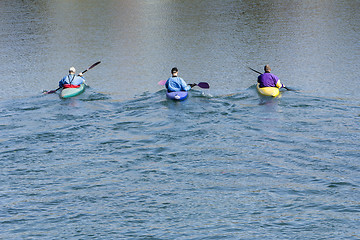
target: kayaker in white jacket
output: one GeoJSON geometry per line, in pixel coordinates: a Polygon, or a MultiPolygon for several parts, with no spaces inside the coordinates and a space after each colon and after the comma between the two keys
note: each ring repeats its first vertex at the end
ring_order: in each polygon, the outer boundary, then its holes
{"type": "Polygon", "coordinates": [[[81,76],[83,76],[82,72],[79,73],[77,77],[75,74],[76,70],[74,67],[71,67],[69,70],[69,74],[66,76],[65,76],[60,80],[59,85],[60,88],[79,87],[81,85],[79,84],[85,83],[85,79],[81,76]]]}

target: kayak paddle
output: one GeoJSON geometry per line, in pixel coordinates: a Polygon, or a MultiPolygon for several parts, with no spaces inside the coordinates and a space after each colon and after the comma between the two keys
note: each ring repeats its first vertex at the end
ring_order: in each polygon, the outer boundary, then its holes
{"type": "MultiPolygon", "coordinates": [[[[252,68],[248,67],[249,69],[261,75],[262,74],[264,74],[252,68]]],[[[287,88],[289,87],[284,86],[285,89],[289,91],[296,91],[292,89],[287,88]]]]}
{"type": "Polygon", "coordinates": [[[248,67],[249,69],[261,75],[262,73],[252,68],[248,67]]]}
{"type": "Polygon", "coordinates": [[[201,88],[205,89],[209,89],[210,87],[208,83],[206,82],[201,82],[197,84],[194,86],[199,86],[201,88]]]}
{"type": "MultiPolygon", "coordinates": [[[[190,84],[188,85],[199,86],[201,88],[205,89],[209,89],[210,87],[208,83],[206,82],[201,82],[197,84],[193,83],[195,84],[190,84]]],[[[165,85],[166,81],[167,80],[162,80],[157,83],[160,85],[165,85]]]]}
{"type": "Polygon", "coordinates": [[[93,68],[102,62],[100,61],[97,62],[92,65],[87,69],[82,72],[83,74],[89,70],[93,68]]]}
{"type": "MultiPolygon", "coordinates": [[[[99,61],[95,63],[81,73],[83,74],[89,70],[93,68],[102,62],[100,61],[99,61]]],[[[54,93],[60,89],[62,88],[60,87],[55,90],[47,91],[43,91],[44,94],[50,94],[54,93]]]]}
{"type": "Polygon", "coordinates": [[[165,85],[166,84],[166,80],[162,80],[158,82],[158,85],[165,85]]]}

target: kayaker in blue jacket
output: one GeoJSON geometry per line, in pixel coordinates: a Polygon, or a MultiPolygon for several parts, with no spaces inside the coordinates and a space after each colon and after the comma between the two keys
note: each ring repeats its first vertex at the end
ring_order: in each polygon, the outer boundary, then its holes
{"type": "Polygon", "coordinates": [[[188,91],[193,87],[197,85],[195,84],[187,84],[182,78],[178,77],[178,70],[175,66],[171,71],[172,77],[171,77],[166,81],[165,86],[166,87],[168,92],[184,91],[188,91]]]}
{"type": "Polygon", "coordinates": [[[276,87],[280,88],[284,87],[285,89],[285,85],[282,84],[277,76],[271,73],[271,69],[269,65],[265,65],[264,67],[264,71],[266,71],[258,77],[258,81],[259,85],[260,88],[267,87],[276,87]]]}
{"type": "Polygon", "coordinates": [[[69,74],[61,79],[59,83],[59,88],[80,87],[80,84],[85,83],[85,79],[82,76],[84,75],[81,73],[79,73],[77,77],[75,74],[76,71],[74,67],[71,67],[69,70],[69,74]]]}

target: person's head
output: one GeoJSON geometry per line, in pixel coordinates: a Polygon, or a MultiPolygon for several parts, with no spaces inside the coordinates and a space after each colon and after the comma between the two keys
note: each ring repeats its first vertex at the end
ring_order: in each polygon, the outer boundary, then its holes
{"type": "Polygon", "coordinates": [[[69,72],[71,74],[75,74],[76,70],[74,67],[70,67],[69,72]]]}
{"type": "Polygon", "coordinates": [[[268,64],[264,66],[264,71],[268,73],[272,72],[271,71],[271,69],[269,65],[268,64]]]}
{"type": "Polygon", "coordinates": [[[176,76],[178,72],[178,69],[175,67],[171,69],[171,74],[174,76],[176,76]]]}

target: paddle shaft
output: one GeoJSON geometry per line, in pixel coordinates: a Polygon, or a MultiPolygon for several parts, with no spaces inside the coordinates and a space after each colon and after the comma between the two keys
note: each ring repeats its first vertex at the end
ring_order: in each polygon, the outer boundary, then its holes
{"type": "Polygon", "coordinates": [[[256,70],[249,67],[248,66],[249,69],[261,75],[262,73],[256,70]]]}
{"type": "MultiPolygon", "coordinates": [[[[197,84],[194,86],[199,86],[201,88],[208,89],[210,87],[208,83],[206,82],[201,82],[197,84]]],[[[162,80],[157,83],[160,85],[164,85],[166,84],[166,80],[162,80]]],[[[187,85],[191,85],[193,84],[189,84],[187,85]]]]}
{"type": "MultiPolygon", "coordinates": [[[[261,75],[262,73],[256,70],[249,67],[248,66],[249,69],[261,75]]],[[[290,89],[285,86],[284,87],[285,89],[289,91],[293,91],[290,89]]]]}
{"type": "MultiPolygon", "coordinates": [[[[93,68],[102,62],[100,61],[99,61],[95,63],[81,73],[83,74],[89,70],[93,68]]],[[[46,93],[49,94],[54,93],[60,89],[62,88],[60,87],[55,90],[52,90],[46,93]]]]}
{"type": "Polygon", "coordinates": [[[62,88],[60,87],[55,90],[53,90],[46,92],[43,93],[50,94],[54,93],[60,89],[62,88]]]}

